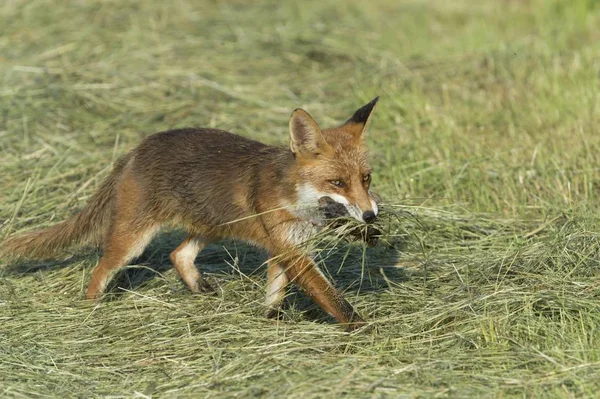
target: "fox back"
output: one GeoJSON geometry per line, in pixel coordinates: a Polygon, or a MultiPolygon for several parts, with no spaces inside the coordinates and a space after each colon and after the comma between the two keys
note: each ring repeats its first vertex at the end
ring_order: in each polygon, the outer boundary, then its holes
{"type": "Polygon", "coordinates": [[[294,192],[294,183],[288,175],[294,164],[293,154],[281,148],[271,146],[224,131],[213,129],[182,129],[152,135],[133,151],[129,167],[136,183],[144,193],[142,201],[147,213],[160,222],[189,225],[199,225],[217,230],[231,222],[268,210],[277,197],[294,192]]]}

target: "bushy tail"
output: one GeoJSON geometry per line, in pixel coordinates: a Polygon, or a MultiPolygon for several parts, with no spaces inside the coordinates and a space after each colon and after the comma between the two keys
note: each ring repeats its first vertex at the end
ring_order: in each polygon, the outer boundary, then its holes
{"type": "Polygon", "coordinates": [[[82,211],[68,219],[53,226],[42,230],[11,236],[0,244],[0,258],[9,258],[14,260],[25,259],[44,259],[58,255],[61,251],[72,246],[80,246],[87,243],[94,245],[100,245],[109,226],[117,182],[130,156],[129,154],[117,161],[111,173],[92,197],[82,211]]]}

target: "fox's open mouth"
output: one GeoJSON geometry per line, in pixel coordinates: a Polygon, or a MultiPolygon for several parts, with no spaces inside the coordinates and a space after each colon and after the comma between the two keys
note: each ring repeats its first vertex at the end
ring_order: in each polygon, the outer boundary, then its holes
{"type": "MultiPolygon", "coordinates": [[[[342,204],[335,201],[331,198],[327,196],[319,198],[319,208],[323,213],[325,223],[330,221],[329,225],[334,228],[347,224],[354,220],[349,213],[346,207],[342,204]]],[[[374,246],[378,242],[381,231],[376,227],[372,225],[366,226],[357,226],[349,231],[348,238],[365,242],[370,246],[374,246]]]]}

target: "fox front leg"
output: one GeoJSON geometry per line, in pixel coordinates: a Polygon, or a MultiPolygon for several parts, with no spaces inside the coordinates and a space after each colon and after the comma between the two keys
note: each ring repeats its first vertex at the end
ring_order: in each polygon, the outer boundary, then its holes
{"type": "Polygon", "coordinates": [[[266,298],[265,303],[266,307],[265,316],[268,318],[278,318],[280,314],[280,310],[285,297],[285,290],[289,280],[284,267],[279,263],[273,260],[269,260],[267,268],[267,281],[266,298]]]}
{"type": "Polygon", "coordinates": [[[284,262],[285,272],[290,281],[297,284],[325,311],[332,316],[340,323],[345,326],[346,331],[352,331],[358,329],[366,324],[350,304],[343,296],[327,279],[318,268],[314,261],[309,256],[297,256],[299,257],[289,259],[284,262]]]}

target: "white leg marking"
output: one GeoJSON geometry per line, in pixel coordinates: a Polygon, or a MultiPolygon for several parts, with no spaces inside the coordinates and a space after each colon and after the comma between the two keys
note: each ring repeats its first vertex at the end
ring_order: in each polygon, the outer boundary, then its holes
{"type": "Polygon", "coordinates": [[[125,263],[129,260],[142,254],[142,253],[152,239],[158,232],[159,228],[158,226],[155,226],[145,231],[131,247],[126,257],[125,263]]]}
{"type": "Polygon", "coordinates": [[[180,250],[177,252],[175,257],[177,262],[178,263],[187,267],[194,264],[195,259],[200,251],[200,247],[199,243],[196,239],[192,239],[180,250]]]}
{"type": "Polygon", "coordinates": [[[200,274],[194,262],[199,252],[207,243],[197,238],[195,238],[188,241],[186,245],[174,254],[172,261],[180,276],[188,286],[194,291],[200,278],[200,274]]]}
{"type": "Polygon", "coordinates": [[[268,279],[267,286],[267,290],[265,303],[267,307],[272,308],[278,308],[283,300],[285,293],[285,288],[288,283],[288,278],[286,274],[284,269],[278,265],[270,265],[268,266],[276,269],[270,273],[275,273],[275,276],[268,279]]]}

